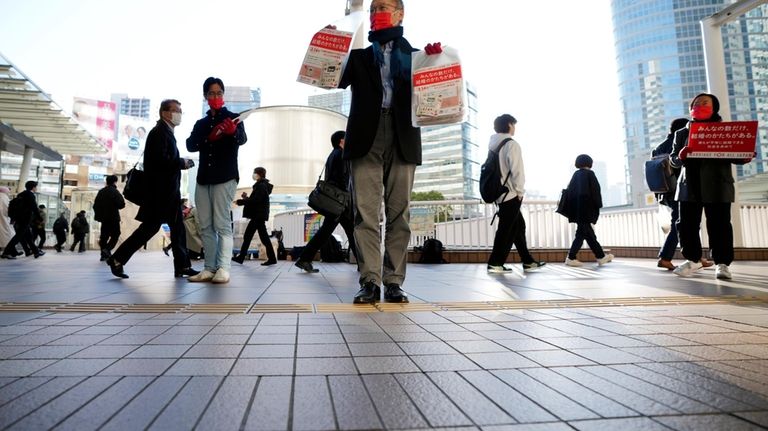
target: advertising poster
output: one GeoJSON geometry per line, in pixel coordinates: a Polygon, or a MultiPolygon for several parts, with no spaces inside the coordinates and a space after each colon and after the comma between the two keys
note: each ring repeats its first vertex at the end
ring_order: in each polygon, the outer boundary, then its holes
{"type": "Polygon", "coordinates": [[[709,158],[742,159],[752,158],[756,145],[758,121],[737,121],[735,122],[691,122],[688,146],[691,151],[688,156],[692,158],[709,158]]]}
{"type": "Polygon", "coordinates": [[[323,220],[323,216],[316,213],[310,214],[304,214],[304,241],[306,244],[317,231],[318,231],[322,224],[323,220]]]}
{"type": "Polygon", "coordinates": [[[343,63],[350,50],[354,33],[327,28],[323,28],[313,36],[301,67],[297,81],[303,83],[326,89],[337,88],[343,71],[343,63]]]}
{"type": "Polygon", "coordinates": [[[114,153],[115,155],[114,160],[119,161],[123,161],[131,165],[138,161],[144,150],[147,133],[154,127],[155,122],[144,118],[125,115],[119,115],[119,128],[117,136],[117,145],[114,153]]]}
{"type": "Polygon", "coordinates": [[[115,103],[108,101],[102,101],[75,97],[73,102],[72,117],[76,121],[87,131],[102,143],[108,151],[108,157],[110,157],[113,150],[113,146],[116,127],[116,107],[115,103]]]}

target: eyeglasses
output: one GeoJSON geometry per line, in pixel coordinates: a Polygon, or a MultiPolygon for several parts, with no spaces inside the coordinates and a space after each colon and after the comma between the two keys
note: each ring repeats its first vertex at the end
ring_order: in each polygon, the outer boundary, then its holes
{"type": "Polygon", "coordinates": [[[385,4],[381,4],[377,5],[372,5],[369,9],[369,13],[383,12],[387,12],[399,10],[399,7],[391,5],[385,4]]]}
{"type": "Polygon", "coordinates": [[[209,98],[211,98],[215,97],[220,98],[224,96],[224,92],[223,91],[219,91],[213,92],[215,91],[210,91],[205,95],[209,98]]]}

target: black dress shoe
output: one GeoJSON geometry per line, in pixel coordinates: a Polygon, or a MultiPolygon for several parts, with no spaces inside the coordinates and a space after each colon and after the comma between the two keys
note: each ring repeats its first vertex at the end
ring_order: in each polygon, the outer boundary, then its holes
{"type": "Polygon", "coordinates": [[[312,263],[308,261],[298,260],[294,265],[304,271],[311,273],[315,273],[319,272],[319,270],[313,267],[312,263]]]}
{"type": "Polygon", "coordinates": [[[17,259],[16,256],[8,254],[2,254],[1,256],[0,254],[0,258],[6,259],[13,260],[17,259]]]}
{"type": "Polygon", "coordinates": [[[353,303],[357,304],[361,304],[374,303],[380,300],[380,287],[373,282],[365,282],[355,296],[353,303]]]}
{"type": "Polygon", "coordinates": [[[34,254],[34,258],[36,259],[46,254],[45,253],[43,250],[39,250],[38,252],[34,254]]]}
{"type": "Polygon", "coordinates": [[[186,268],[181,270],[175,271],[174,276],[176,278],[181,278],[184,276],[193,276],[199,274],[200,271],[198,271],[190,267],[191,268],[186,268]]]}
{"type": "Polygon", "coordinates": [[[231,260],[240,264],[243,264],[245,257],[240,255],[235,255],[237,256],[233,256],[231,260]]]}
{"type": "Polygon", "coordinates": [[[409,301],[408,297],[401,289],[400,285],[393,283],[385,284],[384,300],[387,302],[398,303],[408,303],[409,301]]]}
{"type": "Polygon", "coordinates": [[[277,262],[276,260],[272,261],[273,260],[267,260],[260,265],[263,266],[268,266],[276,264],[277,262]]]}
{"type": "Polygon", "coordinates": [[[117,262],[112,256],[105,261],[110,268],[113,275],[117,277],[126,279],[130,277],[124,272],[122,263],[117,262]]]}

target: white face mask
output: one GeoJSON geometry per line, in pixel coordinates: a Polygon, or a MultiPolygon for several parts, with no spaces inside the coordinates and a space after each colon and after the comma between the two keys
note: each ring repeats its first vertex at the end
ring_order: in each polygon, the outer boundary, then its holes
{"type": "Polygon", "coordinates": [[[171,123],[175,126],[179,126],[181,124],[182,120],[182,114],[178,112],[172,112],[171,115],[172,115],[171,119],[171,123]]]}
{"type": "Polygon", "coordinates": [[[257,174],[255,172],[252,176],[252,177],[254,181],[258,181],[260,178],[261,177],[257,174]]]}

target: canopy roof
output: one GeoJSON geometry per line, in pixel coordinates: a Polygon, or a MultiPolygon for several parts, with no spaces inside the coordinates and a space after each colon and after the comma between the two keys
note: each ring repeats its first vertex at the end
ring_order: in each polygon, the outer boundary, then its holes
{"type": "Polygon", "coordinates": [[[0,53],[0,134],[2,134],[2,149],[17,154],[23,154],[25,148],[32,148],[38,158],[46,160],[61,160],[62,154],[75,155],[90,155],[107,153],[106,148],[94,137],[80,126],[54,102],[48,95],[21,72],[0,53]]]}

